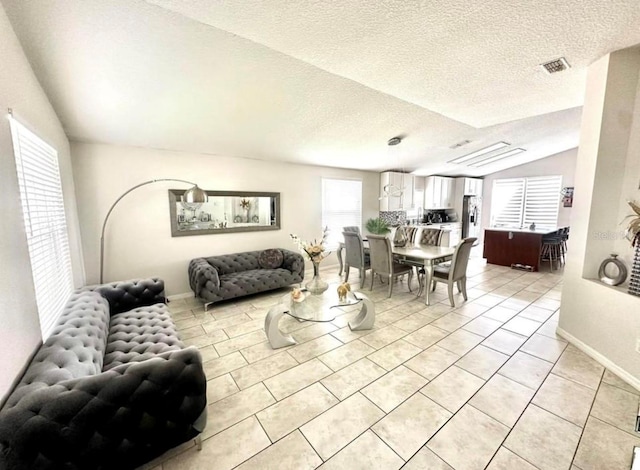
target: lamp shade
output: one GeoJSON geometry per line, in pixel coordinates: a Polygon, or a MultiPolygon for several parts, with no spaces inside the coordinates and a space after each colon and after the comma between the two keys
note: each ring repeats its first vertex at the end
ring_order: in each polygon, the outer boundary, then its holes
{"type": "Polygon", "coordinates": [[[186,191],[182,197],[182,202],[193,203],[206,203],[208,199],[207,193],[196,185],[195,185],[186,191]]]}

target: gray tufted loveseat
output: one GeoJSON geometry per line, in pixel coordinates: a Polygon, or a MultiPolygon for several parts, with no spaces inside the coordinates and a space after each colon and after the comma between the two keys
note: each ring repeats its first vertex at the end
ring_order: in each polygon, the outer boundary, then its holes
{"type": "Polygon", "coordinates": [[[84,287],[72,294],[52,334],[36,353],[23,376],[0,410],[0,469],[113,469],[134,468],[169,449],[198,435],[206,424],[206,381],[199,352],[195,347],[184,348],[165,304],[164,283],[157,278],[84,287]]]}
{"type": "Polygon", "coordinates": [[[235,253],[191,260],[188,269],[190,285],[196,297],[204,301],[206,307],[215,302],[288,286],[297,283],[301,283],[304,278],[304,260],[301,254],[285,249],[270,249],[235,253]],[[271,254],[275,252],[281,252],[281,263],[277,262],[268,267],[262,262],[264,254],[271,254]]]}

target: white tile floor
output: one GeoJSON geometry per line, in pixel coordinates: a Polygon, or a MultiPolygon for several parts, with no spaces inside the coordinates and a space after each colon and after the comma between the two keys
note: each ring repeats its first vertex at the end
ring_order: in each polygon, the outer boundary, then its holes
{"type": "MultiPolygon", "coordinates": [[[[407,290],[406,281],[396,284],[392,298],[387,298],[387,288],[377,282],[374,291],[364,290],[376,304],[376,324],[374,330],[352,332],[346,324],[355,312],[346,311],[329,324],[302,322],[284,316],[280,328],[290,332],[300,344],[272,351],[263,332],[263,320],[269,307],[289,290],[281,290],[214,306],[207,314],[194,299],[171,302],[170,306],[185,343],[200,347],[208,380],[208,421],[201,452],[189,442],[171,451],[143,468],[157,470],[186,469],[398,469],[517,469],[629,470],[633,446],[640,446],[640,435],[633,430],[640,393],[556,335],[562,278],[560,273],[526,273],[486,264],[480,259],[472,259],[468,273],[469,302],[457,295],[455,310],[449,306],[444,286],[440,283],[432,306],[428,307],[407,290]]],[[[321,272],[326,281],[339,282],[336,269],[321,272]]],[[[358,273],[352,273],[351,288],[358,289],[358,273]]]]}

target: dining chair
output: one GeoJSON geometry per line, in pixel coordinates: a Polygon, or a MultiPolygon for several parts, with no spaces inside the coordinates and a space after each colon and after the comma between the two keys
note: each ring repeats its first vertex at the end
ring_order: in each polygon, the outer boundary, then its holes
{"type": "Polygon", "coordinates": [[[360,228],[359,226],[346,226],[342,228],[344,232],[354,232],[359,234],[361,233],[360,228]]]}
{"type": "MultiPolygon", "coordinates": [[[[443,230],[439,229],[429,228],[423,228],[418,238],[418,245],[423,246],[440,246],[441,244],[443,234],[443,230]]],[[[425,271],[423,266],[416,266],[416,272],[419,285],[418,296],[419,298],[421,296],[424,288],[424,281],[425,271]]]]}
{"type": "Polygon", "coordinates": [[[432,284],[432,292],[435,288],[437,282],[447,283],[448,289],[448,294],[451,306],[455,307],[453,292],[453,285],[457,284],[458,291],[462,294],[465,301],[467,300],[466,283],[466,272],[471,249],[477,238],[473,237],[469,237],[462,240],[456,247],[450,265],[449,263],[437,265],[434,268],[432,284]]]}
{"type": "Polygon", "coordinates": [[[360,282],[361,286],[364,286],[367,270],[371,269],[370,260],[370,254],[365,252],[363,242],[360,233],[353,231],[346,231],[342,232],[344,237],[346,254],[345,258],[345,282],[349,281],[348,280],[351,266],[358,269],[360,274],[360,282]]]}
{"type": "Polygon", "coordinates": [[[373,286],[376,275],[387,278],[389,286],[388,291],[388,297],[391,297],[393,288],[393,280],[399,276],[408,274],[408,285],[410,293],[411,291],[411,282],[413,274],[413,268],[412,266],[394,261],[391,242],[387,237],[379,235],[368,235],[371,261],[371,283],[370,290],[373,290],[373,286]]]}
{"type": "Polygon", "coordinates": [[[416,240],[416,236],[418,231],[418,227],[410,226],[404,228],[406,237],[407,239],[407,244],[410,245],[414,245],[416,240]]]}

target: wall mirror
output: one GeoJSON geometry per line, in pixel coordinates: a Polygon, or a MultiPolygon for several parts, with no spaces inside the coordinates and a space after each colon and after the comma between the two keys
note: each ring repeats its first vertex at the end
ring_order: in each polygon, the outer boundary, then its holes
{"type": "Polygon", "coordinates": [[[182,195],[187,191],[170,189],[169,193],[171,228],[172,237],[252,231],[273,230],[280,230],[280,193],[260,192],[224,191],[213,191],[207,190],[208,199],[207,203],[197,204],[186,203],[182,201],[182,195]]]}

